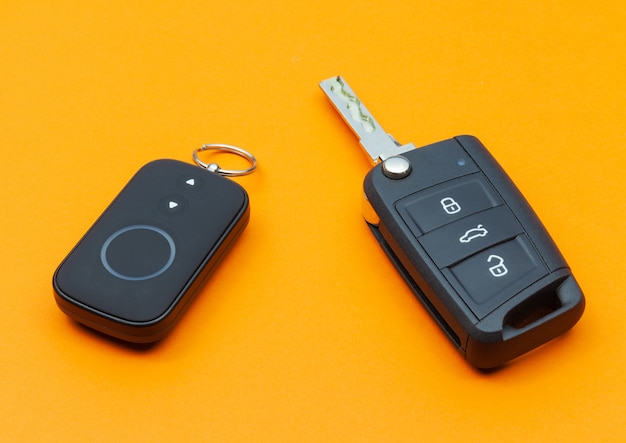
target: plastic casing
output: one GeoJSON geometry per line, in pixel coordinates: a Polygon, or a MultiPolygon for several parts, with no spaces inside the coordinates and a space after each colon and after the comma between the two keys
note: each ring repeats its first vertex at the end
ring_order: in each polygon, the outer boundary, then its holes
{"type": "MultiPolygon", "coordinates": [[[[133,343],[150,343],[162,339],[174,326],[191,303],[209,276],[247,226],[250,212],[248,195],[240,185],[215,174],[203,171],[191,165],[173,160],[158,160],[148,164],[139,170],[62,262],[54,273],[53,282],[54,297],[59,308],[72,319],[102,333],[133,343]],[[216,216],[212,212],[218,212],[226,228],[212,234],[206,242],[198,241],[198,247],[205,248],[193,255],[200,257],[198,261],[192,261],[184,264],[181,278],[183,282],[179,289],[168,295],[155,316],[153,306],[131,306],[139,302],[130,300],[115,303],[118,313],[127,310],[121,303],[129,303],[133,311],[140,313],[135,315],[111,314],[111,310],[101,307],[111,303],[106,292],[102,295],[87,294],[90,290],[108,283],[111,295],[123,285],[140,284],[117,281],[106,273],[98,260],[88,258],[97,255],[91,240],[101,231],[106,230],[119,219],[125,217],[142,220],[167,220],[166,216],[159,214],[156,207],[163,196],[155,188],[157,182],[163,182],[160,170],[166,170],[177,176],[191,171],[195,174],[201,174],[211,191],[203,197],[213,194],[226,194],[231,201],[226,212],[218,203],[208,204],[209,208],[201,208],[195,212],[202,217],[188,219],[178,226],[168,228],[191,244],[195,243],[194,235],[202,235],[202,230],[210,230],[210,220],[216,216]],[[133,207],[127,200],[131,190],[149,205],[148,213],[128,214],[133,211],[121,211],[121,207],[133,207]],[[87,257],[86,272],[68,262],[75,253],[87,257]],[[79,281],[79,287],[86,288],[82,291],[70,291],[65,288],[73,285],[79,281]]],[[[158,278],[169,278],[167,272],[158,278]]],[[[189,261],[188,256],[181,259],[189,261]]],[[[193,197],[201,199],[203,195],[193,197]]]]}
{"type": "Polygon", "coordinates": [[[385,177],[380,164],[370,171],[364,181],[365,197],[380,219],[379,224],[369,226],[382,247],[415,294],[469,363],[478,368],[491,368],[500,366],[566,332],[578,321],[584,311],[585,299],[566,262],[543,225],[518,189],[497,162],[477,138],[470,136],[459,136],[401,154],[413,164],[413,172],[405,179],[395,180],[385,177]],[[478,319],[462,299],[441,270],[437,268],[398,213],[395,206],[398,201],[410,194],[464,175],[482,172],[519,221],[548,270],[547,275],[512,296],[484,317],[478,319]],[[474,164],[460,169],[452,152],[459,152],[458,147],[470,157],[474,164]]]}

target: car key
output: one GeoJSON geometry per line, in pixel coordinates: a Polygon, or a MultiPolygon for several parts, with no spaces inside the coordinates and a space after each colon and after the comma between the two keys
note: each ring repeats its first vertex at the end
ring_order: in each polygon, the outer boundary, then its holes
{"type": "Polygon", "coordinates": [[[496,368],[568,331],[582,315],[585,304],[584,296],[561,253],[528,203],[506,173],[477,138],[470,136],[459,136],[419,148],[411,144],[401,145],[383,130],[342,77],[337,76],[320,82],[321,88],[356,135],[374,167],[365,177],[363,206],[364,216],[374,236],[407,283],[434,319],[469,363],[478,368],[496,368]]]}
{"type": "Polygon", "coordinates": [[[101,332],[129,342],[148,343],[161,339],[170,331],[202,287],[204,282],[247,226],[250,212],[248,195],[241,186],[223,176],[245,175],[256,168],[256,159],[243,149],[228,145],[211,144],[194,151],[194,160],[205,172],[189,164],[174,160],[158,160],[148,163],[138,171],[58,267],[53,278],[54,294],[58,307],[72,319],[101,332]],[[248,160],[252,166],[245,170],[224,170],[214,163],[206,164],[199,160],[196,151],[213,150],[236,154],[248,160]]]}

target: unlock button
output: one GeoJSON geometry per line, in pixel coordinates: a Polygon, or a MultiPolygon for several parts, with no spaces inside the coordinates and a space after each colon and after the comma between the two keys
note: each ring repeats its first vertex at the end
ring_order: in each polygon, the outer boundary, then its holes
{"type": "Polygon", "coordinates": [[[547,273],[545,266],[525,235],[519,235],[514,239],[500,244],[474,255],[450,268],[450,272],[444,270],[466,303],[477,317],[481,318],[539,279],[547,273]]]}
{"type": "Polygon", "coordinates": [[[487,262],[496,261],[494,262],[498,263],[493,266],[489,267],[489,271],[493,277],[502,277],[508,274],[508,269],[504,263],[504,259],[497,255],[493,254],[488,257],[487,262]]]}

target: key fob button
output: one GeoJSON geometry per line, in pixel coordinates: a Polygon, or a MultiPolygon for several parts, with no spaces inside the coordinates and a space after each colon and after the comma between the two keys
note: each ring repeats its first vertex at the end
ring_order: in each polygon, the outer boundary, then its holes
{"type": "Polygon", "coordinates": [[[410,174],[412,169],[411,164],[406,157],[398,155],[387,158],[382,164],[382,170],[384,175],[388,178],[396,180],[402,179],[406,177],[410,174]]]}
{"type": "Polygon", "coordinates": [[[474,213],[502,204],[501,199],[481,174],[475,174],[444,183],[414,194],[399,201],[396,207],[404,220],[409,225],[416,235],[420,235],[474,213]]]}
{"type": "Polygon", "coordinates": [[[438,267],[442,268],[450,266],[486,248],[512,238],[519,234],[523,233],[523,229],[517,220],[506,206],[502,205],[472,215],[439,228],[419,237],[419,241],[438,267]]]}
{"type": "Polygon", "coordinates": [[[181,176],[178,181],[179,187],[183,190],[187,192],[192,191],[197,191],[202,187],[203,182],[199,175],[195,174],[187,174],[181,176]]]}
{"type": "Polygon", "coordinates": [[[453,284],[457,289],[466,303],[479,319],[484,317],[516,294],[548,273],[546,268],[525,235],[519,235],[514,239],[488,249],[469,258],[450,268],[453,284]]]}
{"type": "Polygon", "coordinates": [[[169,215],[174,214],[178,214],[184,211],[187,205],[186,200],[182,196],[176,195],[171,195],[162,199],[160,203],[160,208],[164,213],[169,215]]]}
{"type": "Polygon", "coordinates": [[[166,232],[158,227],[147,225],[132,225],[114,232],[102,245],[100,257],[102,264],[109,273],[122,280],[135,281],[147,280],[163,274],[171,265],[176,254],[175,244],[171,236],[166,232]]]}

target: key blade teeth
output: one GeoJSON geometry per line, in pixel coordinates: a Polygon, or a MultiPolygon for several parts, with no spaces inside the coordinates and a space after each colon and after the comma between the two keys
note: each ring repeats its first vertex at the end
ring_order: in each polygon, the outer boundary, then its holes
{"type": "Polygon", "coordinates": [[[336,76],[320,82],[320,86],[332,104],[359,139],[362,146],[373,164],[379,163],[380,159],[385,157],[387,153],[397,150],[397,144],[381,127],[373,116],[346,82],[341,76],[336,76]]]}
{"type": "Polygon", "coordinates": [[[359,136],[362,132],[369,133],[377,131],[377,125],[371,114],[365,107],[346,82],[339,76],[320,82],[321,87],[341,114],[346,118],[350,125],[359,136]]]}
{"type": "Polygon", "coordinates": [[[363,133],[371,133],[380,128],[371,114],[342,77],[338,76],[320,82],[320,86],[335,107],[356,134],[361,138],[363,133]]]}

